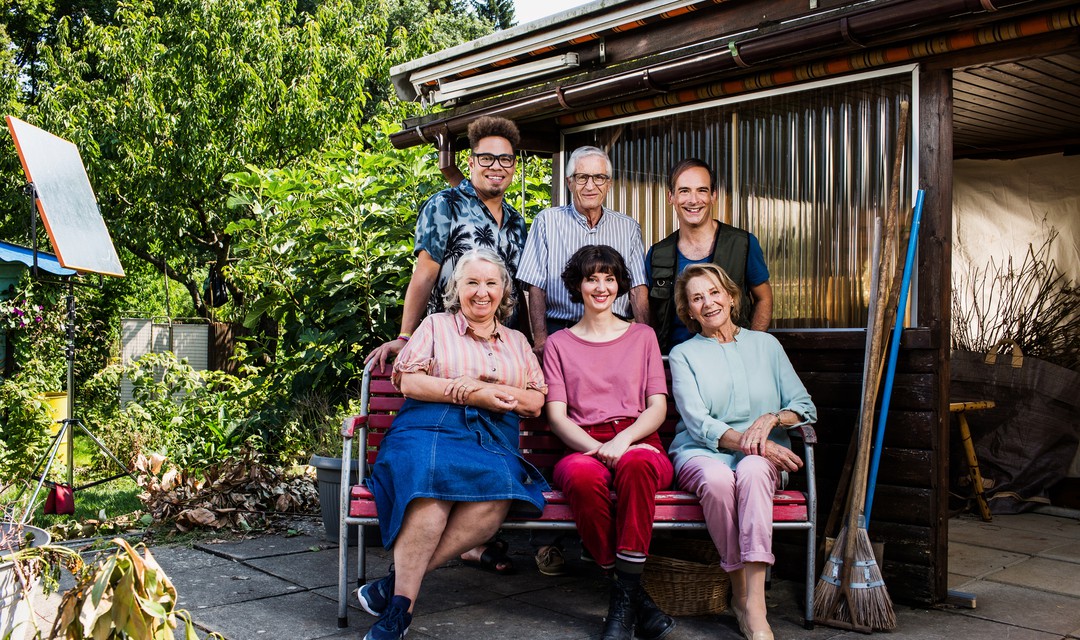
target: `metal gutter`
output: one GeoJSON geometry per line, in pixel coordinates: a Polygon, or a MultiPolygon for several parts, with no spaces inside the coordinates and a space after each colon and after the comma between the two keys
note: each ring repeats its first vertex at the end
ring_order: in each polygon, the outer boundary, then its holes
{"type": "Polygon", "coordinates": [[[599,34],[615,29],[625,30],[634,25],[665,14],[678,15],[695,6],[717,4],[729,0],[652,0],[634,2],[627,0],[598,0],[552,16],[513,27],[391,68],[391,79],[398,97],[407,101],[417,100],[423,93],[423,86],[433,84],[439,80],[474,75],[481,68],[507,66],[516,61],[552,52],[560,46],[578,44],[601,39],[599,34]]]}
{"type": "Polygon", "coordinates": [[[900,65],[971,48],[1023,39],[1080,27],[1080,9],[1075,7],[1015,19],[902,44],[863,50],[824,60],[816,60],[794,66],[768,69],[756,74],[721,80],[663,94],[628,100],[620,103],[601,105],[585,110],[559,115],[556,121],[560,128],[571,127],[601,120],[631,116],[637,113],[660,110],[676,105],[686,105],[737,95],[762,92],[772,88],[848,75],[856,72],[885,67],[894,68],[900,65]]]}
{"type": "Polygon", "coordinates": [[[876,7],[811,24],[800,23],[788,29],[781,29],[681,58],[643,68],[557,87],[524,97],[513,98],[468,112],[452,115],[404,130],[391,136],[391,141],[398,149],[434,141],[436,136],[453,137],[463,132],[469,122],[481,115],[496,115],[511,119],[534,118],[561,112],[580,110],[621,98],[628,99],[633,95],[646,96],[667,92],[673,87],[718,76],[726,72],[742,70],[797,54],[832,47],[847,50],[865,49],[878,38],[933,21],[948,20],[1024,4],[1033,4],[1027,0],[967,0],[912,0],[908,2],[876,7]]]}

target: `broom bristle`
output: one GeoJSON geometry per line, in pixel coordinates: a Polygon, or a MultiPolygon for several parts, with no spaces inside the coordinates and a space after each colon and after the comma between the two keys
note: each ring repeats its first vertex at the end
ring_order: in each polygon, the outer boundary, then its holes
{"type": "Polygon", "coordinates": [[[893,630],[897,624],[893,604],[887,590],[866,529],[858,528],[856,534],[856,554],[857,564],[852,575],[853,584],[852,599],[859,613],[860,623],[877,630],[893,630]],[[854,583],[860,579],[865,581],[856,588],[854,583]]]}
{"type": "Polygon", "coordinates": [[[845,525],[840,531],[836,537],[829,555],[815,588],[814,601],[814,619],[819,620],[835,619],[838,606],[843,599],[840,577],[842,573],[843,558],[847,535],[847,529],[845,525]]]}
{"type": "MultiPolygon", "coordinates": [[[[844,589],[840,586],[833,587],[839,595],[835,597],[835,605],[830,609],[822,608],[822,616],[818,614],[817,598],[815,596],[815,617],[827,624],[830,619],[835,621],[878,630],[893,630],[897,624],[892,602],[884,583],[874,555],[872,545],[865,529],[857,528],[855,534],[855,544],[854,565],[851,571],[850,596],[854,614],[849,607],[847,598],[842,596],[844,589]]],[[[838,577],[843,575],[842,567],[838,567],[835,572],[838,577]]],[[[843,557],[834,551],[829,560],[843,557]]]]}

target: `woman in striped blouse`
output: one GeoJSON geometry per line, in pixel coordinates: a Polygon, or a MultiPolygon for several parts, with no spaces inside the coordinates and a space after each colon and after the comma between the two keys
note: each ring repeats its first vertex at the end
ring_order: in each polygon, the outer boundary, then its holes
{"type": "Polygon", "coordinates": [[[539,416],[547,389],[540,365],[524,336],[499,322],[513,309],[512,281],[501,259],[491,251],[481,249],[467,252],[458,262],[445,296],[446,311],[426,317],[397,358],[392,379],[407,399],[383,441],[368,483],[375,497],[384,545],[393,551],[394,567],[386,577],[360,588],[359,598],[364,610],[381,617],[365,638],[376,640],[403,638],[411,621],[413,605],[426,572],[487,541],[500,526],[514,500],[542,510],[547,485],[538,471],[521,457],[517,447],[519,416],[539,416]]]}

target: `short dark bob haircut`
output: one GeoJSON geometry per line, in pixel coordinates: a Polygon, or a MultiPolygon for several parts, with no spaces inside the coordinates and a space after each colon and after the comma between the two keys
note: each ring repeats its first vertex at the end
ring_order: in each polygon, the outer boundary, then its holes
{"type": "Polygon", "coordinates": [[[571,301],[578,303],[582,303],[581,285],[584,279],[596,273],[602,273],[609,274],[615,277],[618,288],[617,297],[627,293],[631,288],[630,276],[624,260],[620,253],[615,249],[606,245],[588,245],[576,251],[569,259],[562,273],[561,278],[569,293],[571,301]]]}

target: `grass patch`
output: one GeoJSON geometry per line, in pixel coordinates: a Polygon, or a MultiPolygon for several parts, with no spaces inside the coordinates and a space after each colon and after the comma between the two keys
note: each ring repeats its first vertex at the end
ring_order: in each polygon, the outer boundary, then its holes
{"type": "MultiPolygon", "coordinates": [[[[114,480],[76,491],[74,495],[75,513],[71,515],[45,515],[41,505],[36,509],[33,520],[36,525],[47,529],[56,525],[91,520],[106,521],[129,515],[144,510],[139,498],[140,488],[128,475],[114,480]]],[[[76,487],[101,477],[122,472],[111,462],[108,471],[91,474],[87,471],[93,464],[97,446],[84,434],[77,434],[74,440],[75,482],[76,487]]],[[[56,462],[50,470],[50,478],[54,480],[67,479],[67,465],[56,462]]],[[[46,487],[39,498],[43,505],[46,487]]]]}
{"type": "Polygon", "coordinates": [[[76,491],[74,495],[75,511],[74,515],[43,515],[39,508],[35,515],[35,524],[47,528],[55,524],[73,521],[84,521],[89,519],[108,520],[140,511],[144,508],[138,497],[140,490],[134,481],[126,476],[103,484],[76,491]]]}

